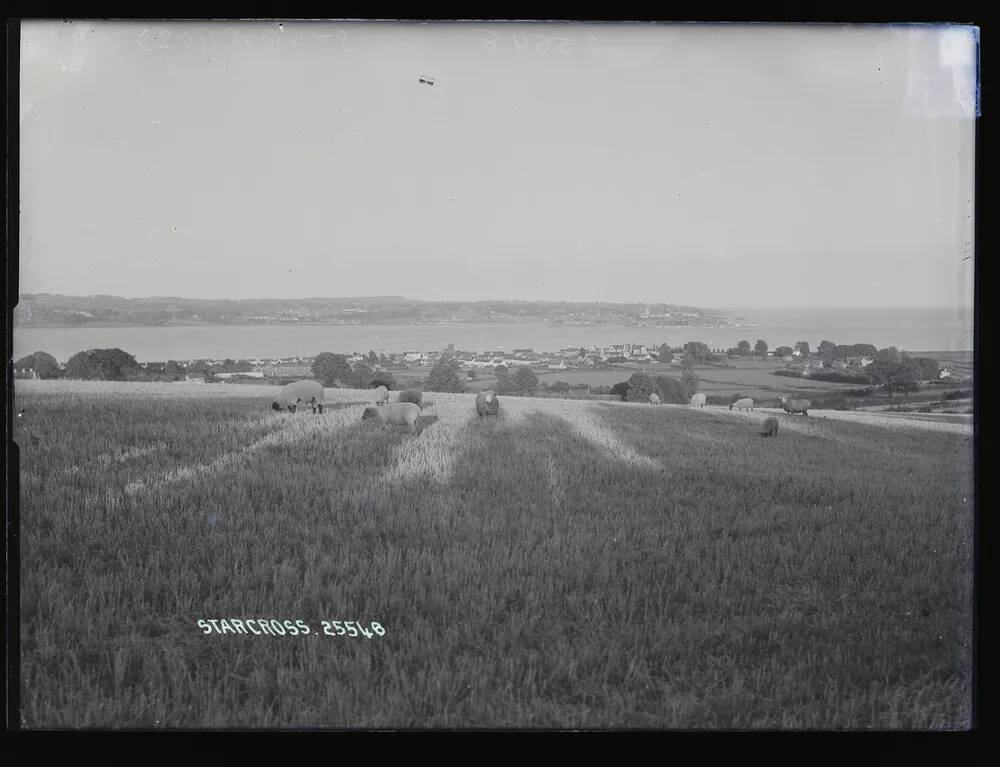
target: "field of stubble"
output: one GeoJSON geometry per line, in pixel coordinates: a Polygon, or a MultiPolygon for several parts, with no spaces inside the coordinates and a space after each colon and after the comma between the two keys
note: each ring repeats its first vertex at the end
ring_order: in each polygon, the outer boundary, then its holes
{"type": "Polygon", "coordinates": [[[417,437],[361,423],[367,392],[329,389],[326,413],[270,411],[273,387],[28,381],[17,383],[14,435],[21,452],[21,723],[27,727],[346,727],[963,728],[971,718],[972,453],[968,433],[783,415],[776,440],[757,436],[763,413],[504,397],[500,419],[477,419],[471,395],[431,394],[417,437]],[[301,619],[309,635],[203,634],[198,619],[301,619]],[[326,635],[322,621],[379,622],[385,635],[326,635]]]}

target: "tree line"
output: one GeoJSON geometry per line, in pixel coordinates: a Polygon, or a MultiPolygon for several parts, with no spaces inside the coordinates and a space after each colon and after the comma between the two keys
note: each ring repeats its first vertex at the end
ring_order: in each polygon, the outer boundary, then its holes
{"type": "Polygon", "coordinates": [[[253,366],[249,361],[228,359],[215,363],[197,361],[185,364],[172,360],[142,364],[132,355],[119,348],[83,350],[69,358],[64,369],[50,353],[40,351],[27,355],[17,360],[13,366],[17,375],[32,375],[42,379],[66,378],[71,379],[131,381],[158,381],[171,382],[185,379],[189,375],[203,376],[210,380],[216,373],[233,373],[250,372],[253,366]]]}

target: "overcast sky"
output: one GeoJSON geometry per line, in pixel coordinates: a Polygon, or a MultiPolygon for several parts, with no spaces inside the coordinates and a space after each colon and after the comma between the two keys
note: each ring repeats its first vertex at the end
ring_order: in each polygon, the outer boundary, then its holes
{"type": "Polygon", "coordinates": [[[431,300],[513,299],[666,302],[706,306],[951,306],[972,304],[976,40],[969,28],[926,27],[476,24],[189,23],[24,22],[21,43],[21,292],[222,298],[392,295],[431,300]]]}

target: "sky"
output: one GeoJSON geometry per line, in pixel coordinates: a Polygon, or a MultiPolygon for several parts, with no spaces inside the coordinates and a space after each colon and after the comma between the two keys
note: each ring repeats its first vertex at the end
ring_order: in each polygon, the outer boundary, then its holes
{"type": "Polygon", "coordinates": [[[538,300],[660,302],[704,306],[954,307],[972,305],[977,35],[970,27],[896,26],[249,22],[38,22],[22,23],[20,118],[20,293],[221,298],[399,295],[422,300],[538,300]]]}

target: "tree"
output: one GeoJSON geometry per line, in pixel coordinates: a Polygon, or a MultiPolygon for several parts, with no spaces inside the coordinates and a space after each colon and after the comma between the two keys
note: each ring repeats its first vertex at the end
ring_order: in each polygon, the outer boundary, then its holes
{"type": "Polygon", "coordinates": [[[800,351],[803,357],[808,357],[810,354],[810,348],[808,342],[804,341],[800,341],[795,344],[795,350],[800,351]]]}
{"type": "Polygon", "coordinates": [[[874,363],[880,363],[899,364],[901,361],[900,353],[896,347],[889,347],[877,351],[874,357],[874,363]]]}
{"type": "Polygon", "coordinates": [[[628,390],[625,398],[627,401],[636,402],[648,401],[652,393],[657,393],[657,387],[649,375],[641,372],[637,372],[631,376],[628,382],[628,390]]]}
{"type": "Polygon", "coordinates": [[[894,356],[898,357],[898,352],[890,346],[890,349],[880,350],[874,362],[866,368],[866,372],[869,377],[892,397],[893,392],[901,392],[907,395],[911,392],[919,390],[920,366],[916,361],[908,358],[900,361],[893,361],[894,356]]]}
{"type": "Polygon", "coordinates": [[[442,392],[453,392],[458,393],[466,391],[465,377],[460,374],[458,363],[453,360],[441,360],[433,366],[424,385],[427,391],[442,392]]]}
{"type": "Polygon", "coordinates": [[[834,358],[834,352],[836,348],[836,344],[827,340],[824,340],[819,343],[818,352],[820,357],[825,367],[830,367],[834,358]]]}
{"type": "Polygon", "coordinates": [[[352,369],[347,381],[349,388],[358,389],[363,389],[368,387],[373,377],[373,371],[364,363],[359,362],[352,369]]]}
{"type": "Polygon", "coordinates": [[[164,374],[170,381],[178,380],[184,377],[184,372],[178,362],[174,360],[168,360],[164,367],[164,374]]]}
{"type": "Polygon", "coordinates": [[[324,352],[316,356],[312,364],[312,375],[325,386],[330,387],[335,386],[338,381],[347,382],[351,374],[351,368],[344,355],[324,352]]]}
{"type": "Polygon", "coordinates": [[[700,385],[700,379],[693,369],[690,358],[685,358],[682,370],[681,382],[685,393],[685,401],[689,400],[691,396],[697,392],[700,385]]]}
{"type": "Polygon", "coordinates": [[[689,401],[690,397],[686,395],[686,390],[682,381],[672,376],[661,375],[654,378],[658,394],[662,403],[685,404],[689,401]]]}
{"type": "Polygon", "coordinates": [[[890,394],[895,391],[904,393],[907,397],[910,392],[918,391],[920,387],[919,382],[919,365],[911,358],[898,363],[874,363],[868,367],[873,367],[877,364],[883,365],[886,372],[886,377],[883,386],[890,394]]]}
{"type": "Polygon", "coordinates": [[[578,357],[582,359],[586,356],[586,350],[582,347],[580,347],[578,351],[578,357]]]}
{"type": "Polygon", "coordinates": [[[935,359],[924,357],[913,358],[919,370],[919,380],[938,380],[940,372],[939,363],[935,359]]]}
{"type": "Polygon", "coordinates": [[[76,354],[68,361],[66,374],[67,378],[76,378],[96,380],[127,380],[141,373],[141,368],[135,358],[131,355],[118,348],[110,349],[93,349],[76,354]]]}
{"type": "Polygon", "coordinates": [[[497,394],[512,394],[515,390],[513,382],[509,375],[508,370],[505,366],[499,365],[494,368],[497,379],[494,389],[497,394]]]}
{"type": "Polygon", "coordinates": [[[705,361],[709,355],[709,349],[706,343],[696,341],[692,341],[684,344],[683,351],[691,358],[695,361],[705,361]]]}
{"type": "Polygon", "coordinates": [[[367,359],[369,366],[376,366],[379,362],[379,357],[373,349],[368,352],[367,359]]]}
{"type": "Polygon", "coordinates": [[[749,341],[745,340],[742,340],[738,342],[737,348],[740,355],[747,356],[750,354],[750,349],[751,349],[749,341]]]}
{"type": "Polygon", "coordinates": [[[538,388],[538,379],[533,370],[526,366],[520,366],[517,370],[514,376],[514,385],[518,393],[525,394],[534,394],[538,388]]]}
{"type": "Polygon", "coordinates": [[[775,348],[774,353],[776,357],[781,358],[792,354],[793,350],[791,347],[783,346],[775,348]]]}
{"type": "Polygon", "coordinates": [[[30,370],[40,379],[48,379],[57,378],[60,373],[58,362],[53,356],[43,351],[38,351],[22,358],[15,363],[15,371],[24,373],[30,370]]]}
{"type": "Polygon", "coordinates": [[[668,344],[662,343],[659,348],[658,358],[660,363],[670,363],[673,358],[673,354],[668,344]]]}
{"type": "Polygon", "coordinates": [[[610,394],[620,397],[621,400],[625,400],[629,391],[629,381],[623,381],[613,385],[610,390],[610,394]]]}
{"type": "Polygon", "coordinates": [[[550,392],[559,393],[568,393],[570,389],[570,385],[568,383],[558,380],[548,387],[550,392]]]}
{"type": "Polygon", "coordinates": [[[754,349],[756,354],[761,357],[765,357],[768,350],[768,346],[766,342],[759,338],[756,342],[754,349]]]}

